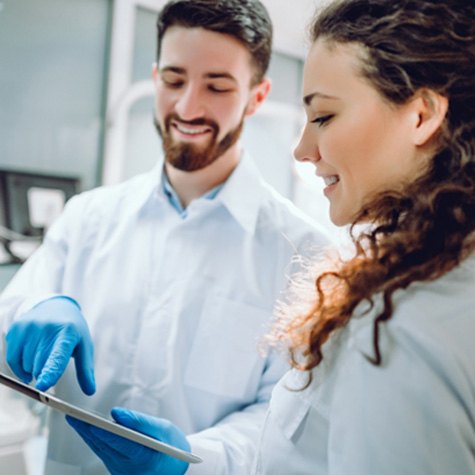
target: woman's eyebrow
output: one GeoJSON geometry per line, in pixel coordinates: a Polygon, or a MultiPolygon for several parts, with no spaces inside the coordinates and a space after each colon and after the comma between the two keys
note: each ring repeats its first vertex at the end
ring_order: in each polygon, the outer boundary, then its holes
{"type": "Polygon", "coordinates": [[[303,101],[306,106],[310,106],[311,103],[315,97],[317,97],[325,99],[338,100],[338,98],[334,96],[332,96],[317,92],[314,92],[304,96],[303,101]]]}

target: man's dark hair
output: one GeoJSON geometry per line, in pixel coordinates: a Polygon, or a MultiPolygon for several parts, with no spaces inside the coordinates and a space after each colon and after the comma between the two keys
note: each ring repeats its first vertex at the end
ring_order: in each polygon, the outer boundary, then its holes
{"type": "Polygon", "coordinates": [[[255,70],[253,77],[253,84],[259,83],[266,73],[270,59],[272,47],[272,24],[266,8],[259,0],[169,0],[159,14],[157,21],[157,63],[160,57],[162,39],[167,29],[172,26],[182,26],[188,28],[199,27],[216,32],[230,35],[242,43],[250,53],[255,70]]]}

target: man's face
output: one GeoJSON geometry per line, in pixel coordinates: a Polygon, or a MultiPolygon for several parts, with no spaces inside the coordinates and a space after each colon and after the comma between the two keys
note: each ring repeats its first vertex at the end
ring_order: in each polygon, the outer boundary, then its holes
{"type": "Polygon", "coordinates": [[[156,88],[156,116],[155,123],[163,141],[164,150],[167,162],[176,168],[187,171],[194,171],[206,167],[225,154],[237,149],[237,141],[240,136],[245,116],[253,113],[257,104],[262,100],[266,93],[262,96],[263,87],[262,83],[251,88],[251,80],[254,72],[250,55],[246,48],[233,37],[200,28],[189,28],[174,26],[167,30],[162,40],[160,60],[153,72],[156,88]]]}

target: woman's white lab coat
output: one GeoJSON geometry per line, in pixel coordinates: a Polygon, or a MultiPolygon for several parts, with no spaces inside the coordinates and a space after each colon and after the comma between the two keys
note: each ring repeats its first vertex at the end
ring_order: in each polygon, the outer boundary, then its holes
{"type": "Polygon", "coordinates": [[[416,283],[395,295],[395,311],[391,320],[381,326],[382,366],[374,366],[364,357],[373,355],[372,321],[380,304],[368,315],[354,318],[348,327],[326,348],[324,364],[314,370],[312,384],[305,391],[291,391],[287,388],[301,388],[306,379],[304,374],[292,370],[274,389],[261,441],[255,475],[474,475],[475,468],[475,255],[452,272],[432,283],[416,283]]]}

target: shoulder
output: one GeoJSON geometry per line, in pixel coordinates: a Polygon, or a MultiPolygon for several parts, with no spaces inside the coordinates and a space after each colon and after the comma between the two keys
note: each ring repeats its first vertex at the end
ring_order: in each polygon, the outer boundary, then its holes
{"type": "Polygon", "coordinates": [[[154,175],[147,173],[133,178],[125,182],[116,185],[99,187],[75,195],[67,202],[63,212],[48,231],[48,238],[53,239],[73,239],[80,240],[88,239],[97,233],[100,228],[105,230],[115,228],[118,220],[124,220],[128,216],[133,216],[152,193],[154,175]]]}
{"type": "Polygon", "coordinates": [[[133,206],[138,200],[143,199],[152,192],[153,185],[157,180],[152,181],[153,176],[152,172],[144,173],[119,184],[106,186],[100,186],[91,190],[85,191],[71,198],[67,204],[65,211],[70,214],[80,213],[90,218],[95,215],[102,216],[107,215],[116,208],[126,206],[133,206]]]}
{"type": "MultiPolygon", "coordinates": [[[[411,375],[415,376],[414,383],[421,383],[424,378],[443,384],[450,384],[455,391],[464,388],[470,388],[463,398],[475,398],[475,346],[472,341],[475,330],[475,259],[469,259],[455,269],[435,281],[426,283],[416,283],[394,296],[394,311],[390,320],[380,325],[380,340],[383,362],[382,369],[387,368],[393,375],[400,374],[405,380],[411,375]]],[[[374,310],[367,315],[350,322],[350,347],[362,356],[373,356],[373,323],[375,314],[381,302],[377,302],[374,310]]]]}
{"type": "Polygon", "coordinates": [[[332,396],[330,420],[334,428],[333,433],[345,455],[345,461],[339,459],[336,452],[331,454],[332,463],[345,469],[337,473],[355,473],[391,474],[396,473],[473,473],[468,467],[474,468],[472,449],[475,440],[472,423],[475,417],[474,380],[474,355],[472,350],[465,350],[463,359],[454,350],[453,346],[446,347],[443,339],[438,342],[402,327],[389,329],[389,338],[392,344],[386,344],[382,365],[376,366],[372,364],[354,347],[345,351],[346,357],[338,373],[332,396]],[[374,446],[379,446],[381,450],[374,451],[374,446]],[[386,451],[383,447],[390,447],[391,451],[386,451]]]}
{"type": "Polygon", "coordinates": [[[394,318],[390,326],[402,334],[413,334],[419,336],[419,340],[433,341],[436,346],[445,348],[455,352],[462,349],[467,350],[466,345],[473,349],[473,354],[475,358],[475,345],[469,344],[468,335],[475,335],[475,260],[475,256],[467,259],[454,269],[443,276],[431,282],[423,283],[415,283],[396,296],[394,318]]]}
{"type": "Polygon", "coordinates": [[[475,270],[472,263],[466,262],[436,281],[413,285],[395,297],[393,317],[381,325],[379,338],[382,354],[382,364],[376,366],[366,358],[373,355],[373,323],[379,301],[368,314],[353,319],[341,335],[345,337],[338,346],[341,358],[334,370],[334,386],[330,388],[333,378],[321,377],[318,367],[315,371],[315,381],[321,380],[323,389],[312,394],[319,399],[327,387],[330,397],[330,419],[333,437],[338,441],[338,451],[330,451],[330,464],[341,469],[335,472],[360,474],[427,473],[439,474],[454,473],[472,473],[475,465],[471,448],[475,442],[472,423],[475,418],[475,346],[472,339],[475,331],[474,296],[475,270]],[[342,450],[345,458],[338,457],[342,450]]]}
{"type": "Polygon", "coordinates": [[[293,242],[313,244],[315,246],[320,248],[329,245],[331,240],[328,232],[324,227],[301,210],[288,199],[284,197],[266,182],[262,181],[262,198],[258,224],[260,229],[268,229],[278,233],[293,242]]]}

